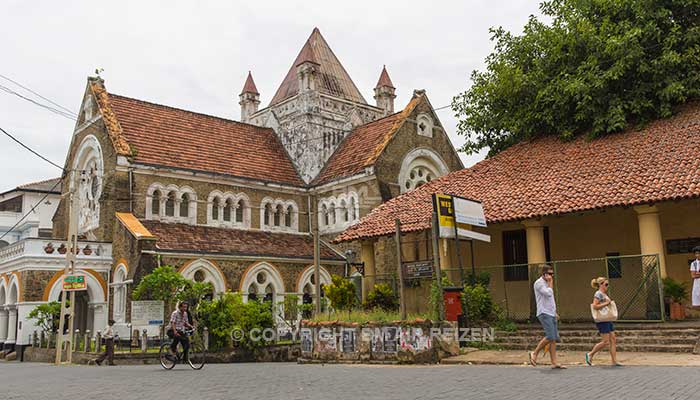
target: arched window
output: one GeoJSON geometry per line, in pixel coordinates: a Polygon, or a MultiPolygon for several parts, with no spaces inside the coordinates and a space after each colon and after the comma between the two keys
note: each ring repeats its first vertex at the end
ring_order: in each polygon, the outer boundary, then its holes
{"type": "Polygon", "coordinates": [[[189,215],[190,195],[188,193],[184,193],[182,196],[180,203],[180,207],[179,214],[180,212],[180,217],[189,217],[189,215]]]}
{"type": "Polygon", "coordinates": [[[127,295],[127,286],[123,283],[127,277],[126,267],[121,263],[116,270],[113,281],[114,286],[113,299],[114,302],[113,309],[114,320],[119,323],[125,322],[127,295]]]}
{"type": "Polygon", "coordinates": [[[151,211],[152,215],[156,216],[160,214],[160,208],[161,198],[162,196],[160,191],[156,190],[153,194],[152,196],[151,205],[151,211]]]}
{"type": "Polygon", "coordinates": [[[357,219],[356,210],[356,202],[354,197],[350,197],[349,210],[349,218],[351,222],[353,222],[357,219]]]}
{"type": "Polygon", "coordinates": [[[322,205],[321,212],[322,216],[323,226],[328,226],[330,221],[329,220],[329,212],[327,207],[324,203],[324,205],[322,205]]]}
{"type": "Polygon", "coordinates": [[[212,214],[212,219],[216,221],[220,218],[219,210],[221,206],[221,201],[219,197],[215,197],[212,202],[212,209],[211,216],[212,214]]]}
{"type": "Polygon", "coordinates": [[[275,209],[274,216],[274,226],[280,226],[283,214],[284,214],[284,209],[282,205],[277,205],[275,209]]]}
{"type": "Polygon", "coordinates": [[[419,148],[409,152],[403,160],[399,176],[399,182],[402,192],[412,190],[425,184],[449,172],[449,170],[438,154],[429,149],[419,148]]]}
{"type": "Polygon", "coordinates": [[[176,197],[175,192],[170,192],[167,197],[165,205],[165,215],[171,217],[175,216],[174,215],[175,209],[175,199],[176,197]]]}
{"type": "Polygon", "coordinates": [[[238,223],[243,223],[244,221],[244,214],[245,202],[241,199],[237,202],[235,210],[235,222],[238,223]]]}
{"type": "Polygon", "coordinates": [[[288,206],[285,215],[285,226],[287,227],[291,227],[292,225],[293,216],[294,210],[292,206],[288,206]]]}
{"type": "Polygon", "coordinates": [[[223,213],[223,218],[225,222],[230,222],[231,220],[231,211],[233,206],[233,202],[231,199],[227,199],[224,206],[223,213]]]}
{"type": "Polygon", "coordinates": [[[329,212],[329,224],[331,225],[335,225],[336,223],[336,210],[335,203],[331,203],[330,205],[329,212]]]}
{"type": "Polygon", "coordinates": [[[340,210],[342,218],[342,222],[349,222],[349,210],[347,204],[345,200],[341,200],[340,204],[341,210],[340,210]]]}
{"type": "Polygon", "coordinates": [[[261,225],[270,225],[271,217],[273,212],[272,211],[272,205],[268,203],[266,203],[264,209],[264,221],[261,222],[261,225]]]}

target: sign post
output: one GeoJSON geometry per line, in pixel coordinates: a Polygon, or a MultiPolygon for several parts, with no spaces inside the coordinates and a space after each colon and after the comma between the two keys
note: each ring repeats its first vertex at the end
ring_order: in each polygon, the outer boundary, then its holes
{"type": "Polygon", "coordinates": [[[402,262],[401,235],[401,223],[398,217],[395,221],[396,231],[396,237],[398,273],[399,286],[400,300],[400,307],[401,319],[405,320],[407,316],[406,313],[406,307],[404,285],[402,262]]]}
{"type": "Polygon", "coordinates": [[[145,301],[131,301],[131,325],[135,327],[152,326],[159,326],[164,324],[164,302],[156,300],[147,300],[145,301]]]}

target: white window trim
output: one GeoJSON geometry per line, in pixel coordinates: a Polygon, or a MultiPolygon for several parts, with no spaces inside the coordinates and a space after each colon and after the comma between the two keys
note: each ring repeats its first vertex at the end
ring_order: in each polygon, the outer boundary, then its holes
{"type": "Polygon", "coordinates": [[[274,199],[270,197],[265,197],[260,204],[260,229],[262,230],[276,232],[298,232],[299,228],[299,209],[297,204],[292,200],[274,199]],[[281,205],[283,213],[280,216],[280,222],[279,226],[274,226],[274,214],[281,205]],[[285,226],[285,216],[290,206],[292,210],[291,226],[285,226]],[[265,207],[270,204],[272,212],[269,217],[269,221],[265,221],[265,207]]]}

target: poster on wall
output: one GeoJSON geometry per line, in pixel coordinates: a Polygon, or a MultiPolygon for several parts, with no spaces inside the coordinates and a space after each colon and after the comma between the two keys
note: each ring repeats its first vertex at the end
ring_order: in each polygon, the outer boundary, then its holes
{"type": "Polygon", "coordinates": [[[353,329],[343,329],[341,333],[341,337],[342,351],[346,353],[350,353],[355,352],[356,344],[356,331],[353,329]]]}
{"type": "Polygon", "coordinates": [[[390,353],[396,353],[398,349],[397,345],[398,327],[384,327],[382,332],[383,352],[390,353]]]}
{"type": "Polygon", "coordinates": [[[307,328],[302,328],[300,332],[301,344],[301,352],[312,352],[313,348],[313,333],[311,329],[307,328]]]}
{"type": "Polygon", "coordinates": [[[319,329],[316,343],[317,343],[316,351],[321,352],[336,352],[337,348],[336,337],[333,331],[329,329],[319,329]]]}
{"type": "Polygon", "coordinates": [[[415,352],[427,350],[431,348],[431,341],[429,335],[426,334],[422,328],[406,327],[401,330],[400,346],[404,350],[413,351],[415,352]]]}

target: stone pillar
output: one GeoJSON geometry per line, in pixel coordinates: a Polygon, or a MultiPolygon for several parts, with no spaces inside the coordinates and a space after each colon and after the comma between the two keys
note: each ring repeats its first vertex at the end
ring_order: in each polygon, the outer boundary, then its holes
{"type": "Polygon", "coordinates": [[[16,342],[17,326],[17,311],[16,307],[9,308],[8,328],[7,332],[7,336],[5,342],[7,344],[13,344],[16,342]]]}
{"type": "Polygon", "coordinates": [[[100,330],[105,328],[107,324],[106,303],[90,303],[89,307],[92,312],[93,317],[92,322],[92,326],[89,324],[87,324],[88,329],[92,328],[93,331],[100,330]]]}
{"type": "Polygon", "coordinates": [[[361,260],[364,264],[364,274],[362,288],[362,300],[365,301],[368,293],[374,288],[376,271],[375,263],[374,240],[367,240],[362,242],[361,247],[361,260]]]}
{"type": "Polygon", "coordinates": [[[660,225],[659,212],[656,206],[635,206],[634,209],[637,214],[638,218],[640,245],[641,254],[658,254],[659,260],[660,273],[662,278],[667,277],[663,238],[660,225]]]}
{"type": "Polygon", "coordinates": [[[6,341],[8,332],[8,324],[9,314],[8,310],[4,309],[0,309],[0,343],[4,343],[6,341]]]}

